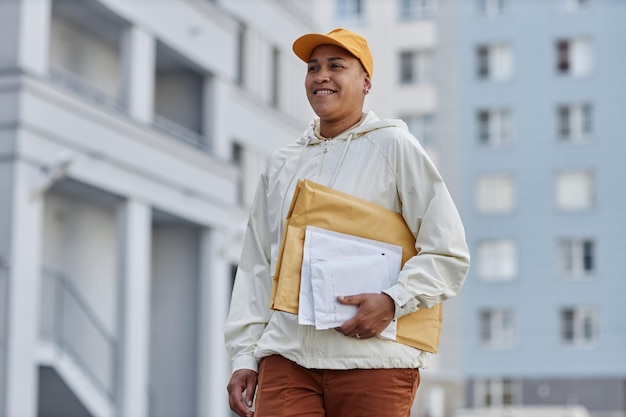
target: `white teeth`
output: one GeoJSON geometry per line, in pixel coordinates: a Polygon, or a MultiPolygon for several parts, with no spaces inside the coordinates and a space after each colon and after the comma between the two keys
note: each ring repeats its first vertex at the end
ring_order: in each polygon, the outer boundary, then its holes
{"type": "Polygon", "coordinates": [[[314,93],[317,95],[325,95],[334,93],[334,91],[332,90],[319,90],[314,93]]]}

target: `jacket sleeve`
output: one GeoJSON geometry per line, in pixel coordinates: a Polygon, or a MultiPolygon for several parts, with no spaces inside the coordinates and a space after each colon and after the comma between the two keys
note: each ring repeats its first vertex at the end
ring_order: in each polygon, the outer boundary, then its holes
{"type": "Polygon", "coordinates": [[[256,345],[269,321],[271,313],[269,306],[270,302],[272,280],[270,270],[271,241],[268,223],[267,206],[266,177],[262,176],[259,181],[248,221],[239,264],[237,269],[231,301],[229,314],[224,327],[225,343],[232,361],[232,370],[243,369],[251,369],[258,372],[258,362],[254,355],[256,345]]]}
{"type": "Polygon", "coordinates": [[[410,313],[420,308],[429,308],[457,294],[465,280],[469,267],[470,258],[463,225],[456,207],[442,178],[418,141],[411,134],[405,134],[398,140],[395,158],[396,180],[397,191],[402,205],[402,214],[407,224],[416,237],[416,245],[417,255],[407,261],[400,272],[398,283],[384,292],[392,297],[396,305],[396,318],[410,313]]]}

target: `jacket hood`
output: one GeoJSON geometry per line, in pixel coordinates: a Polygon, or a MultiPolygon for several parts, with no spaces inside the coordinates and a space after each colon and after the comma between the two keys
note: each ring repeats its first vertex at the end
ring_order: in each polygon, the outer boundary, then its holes
{"type": "MultiPolygon", "coordinates": [[[[332,140],[347,140],[351,135],[355,139],[367,133],[383,128],[394,127],[409,131],[405,122],[399,119],[387,119],[381,120],[374,112],[369,111],[366,115],[362,123],[357,126],[342,133],[332,140]]],[[[319,124],[319,118],[315,118],[310,124],[297,143],[302,145],[307,144],[311,145],[322,142],[315,136],[315,130],[319,124]]]]}

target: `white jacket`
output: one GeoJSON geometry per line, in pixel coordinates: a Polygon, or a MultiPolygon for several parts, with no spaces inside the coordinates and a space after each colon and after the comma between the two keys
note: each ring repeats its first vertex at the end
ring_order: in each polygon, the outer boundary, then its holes
{"type": "Polygon", "coordinates": [[[359,125],[330,140],[322,141],[316,138],[315,131],[318,121],[314,121],[299,140],[275,151],[259,183],[250,216],[232,296],[230,311],[225,327],[226,346],[231,356],[233,371],[242,368],[258,370],[258,361],[265,356],[279,354],[307,368],[338,369],[365,368],[413,368],[426,366],[429,353],[386,339],[374,338],[363,340],[347,337],[333,329],[317,330],[312,326],[299,326],[297,315],[270,310],[271,288],[283,226],[298,179],[308,179],[367,200],[400,213],[416,237],[417,255],[407,261],[399,275],[398,284],[384,291],[395,300],[397,318],[423,307],[430,307],[458,293],[469,269],[469,255],[462,223],[456,208],[440,175],[416,138],[409,133],[404,122],[397,120],[381,120],[371,111],[359,125]]]}

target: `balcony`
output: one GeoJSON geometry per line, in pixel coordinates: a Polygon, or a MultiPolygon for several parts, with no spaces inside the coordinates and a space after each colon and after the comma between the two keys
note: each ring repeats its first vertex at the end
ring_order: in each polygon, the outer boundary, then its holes
{"type": "Polygon", "coordinates": [[[153,126],[159,130],[176,139],[200,149],[208,150],[210,146],[208,135],[207,97],[210,93],[210,76],[163,43],[158,42],[156,53],[156,70],[154,92],[154,105],[153,126]]]}
{"type": "Polygon", "coordinates": [[[125,96],[123,92],[122,59],[122,35],[127,23],[95,2],[78,2],[66,0],[53,0],[50,30],[49,60],[50,68],[50,80],[92,103],[119,111],[126,112],[125,96]]]}
{"type": "MultiPolygon", "coordinates": [[[[128,55],[128,34],[131,23],[127,22],[97,2],[78,2],[71,0],[53,0],[50,30],[49,80],[75,96],[100,108],[131,117],[129,98],[132,92],[127,67],[132,64],[128,55]]],[[[152,106],[152,127],[179,141],[205,151],[210,148],[207,109],[208,98],[211,93],[211,75],[161,41],[157,40],[155,61],[150,71],[154,71],[153,101],[152,106]]]]}
{"type": "Polygon", "coordinates": [[[128,107],[124,95],[113,95],[104,91],[96,85],[78,75],[59,67],[51,67],[49,74],[50,81],[84,100],[89,102],[97,106],[118,112],[124,114],[128,114],[128,107]]]}

